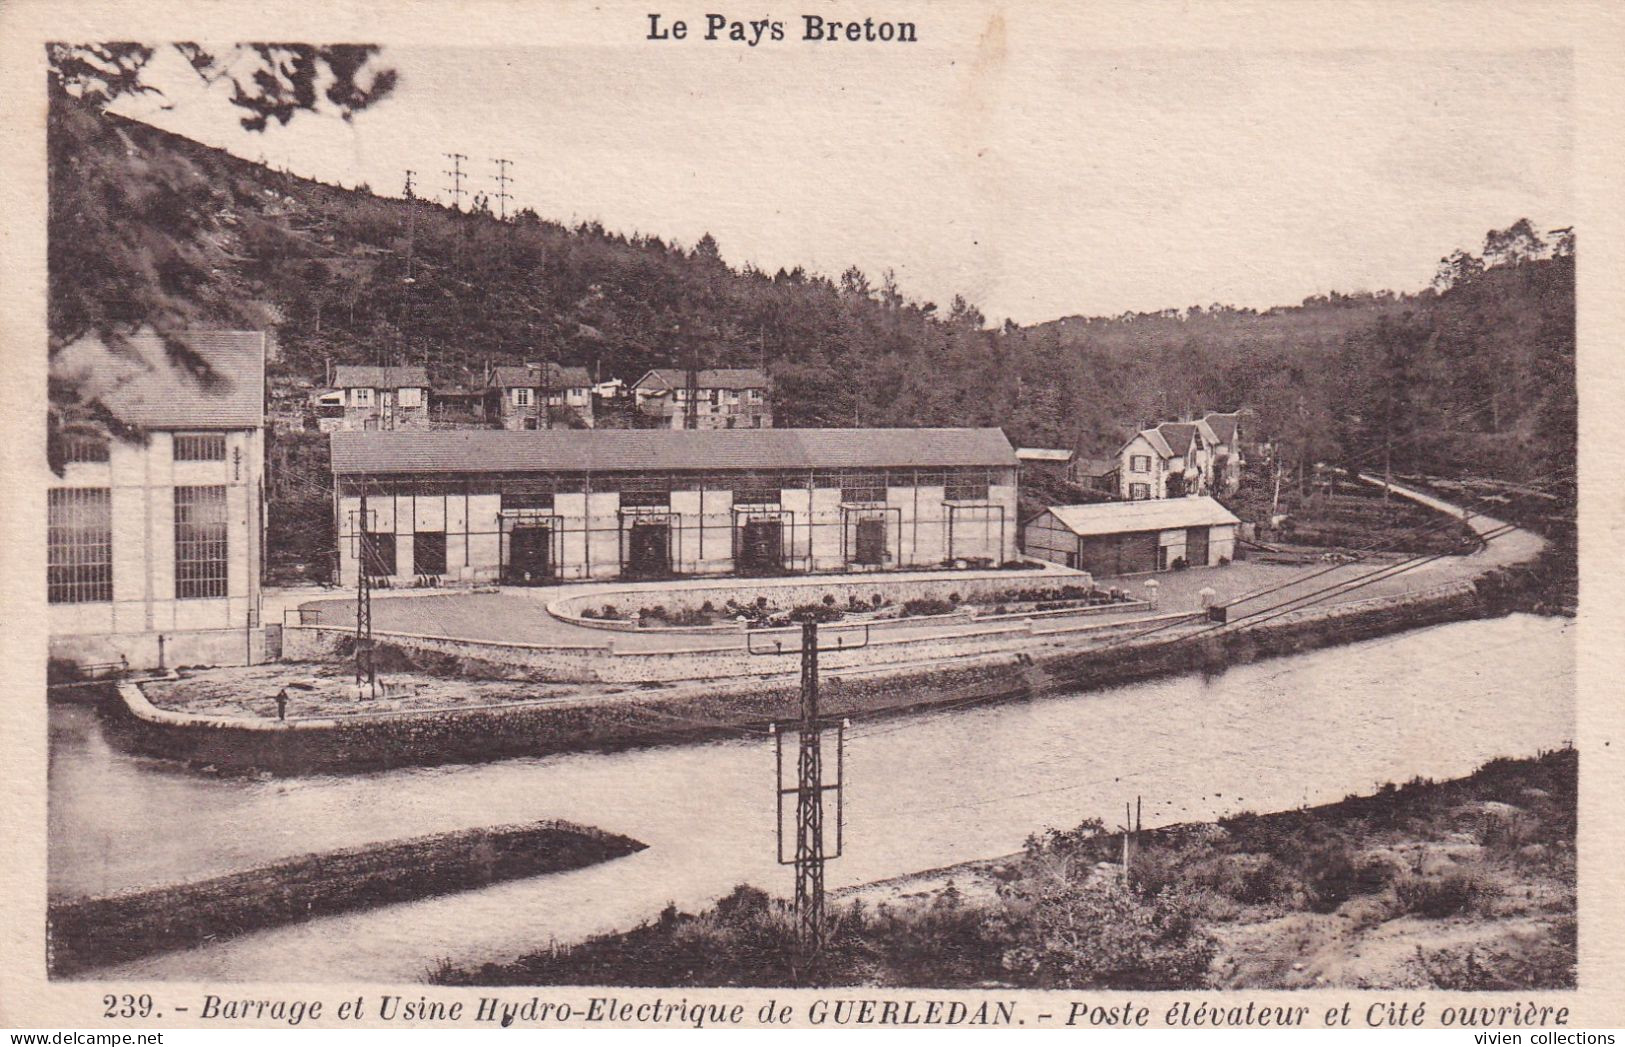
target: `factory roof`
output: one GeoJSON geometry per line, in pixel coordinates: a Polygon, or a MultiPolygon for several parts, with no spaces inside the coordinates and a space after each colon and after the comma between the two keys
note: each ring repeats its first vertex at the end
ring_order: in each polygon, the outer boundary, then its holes
{"type": "Polygon", "coordinates": [[[906,467],[1015,466],[1015,455],[1002,430],[953,428],[899,429],[619,430],[612,429],[508,431],[490,430],[338,432],[331,435],[331,464],[335,475],[375,475],[542,472],[633,472],[699,470],[771,470],[906,467]]]}

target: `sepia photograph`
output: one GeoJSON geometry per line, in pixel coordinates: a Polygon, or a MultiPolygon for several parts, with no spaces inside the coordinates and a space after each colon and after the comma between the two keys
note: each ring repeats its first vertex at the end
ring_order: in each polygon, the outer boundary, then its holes
{"type": "Polygon", "coordinates": [[[1374,1028],[1408,1022],[1367,1002],[1446,991],[1465,1025],[1549,1026],[1582,975],[1578,257],[1580,85],[1572,47],[1162,45],[1063,37],[1064,15],[953,6],[866,11],[816,2],[803,14],[531,7],[509,36],[473,42],[357,31],[269,43],[174,19],[161,37],[46,39],[26,76],[43,85],[45,346],[6,344],[41,374],[39,440],[6,483],[39,498],[41,527],[7,534],[38,560],[39,663],[43,776],[43,954],[28,960],[52,986],[135,985],[130,1021],[299,1024],[300,997],[251,987],[371,985],[369,1021],[691,1022],[690,998],[645,1016],[636,990],[813,989],[796,1021],[825,1026],[1075,1024],[1066,1003],[1018,1011],[1024,990],[1185,993],[1151,1006],[1166,1025],[1320,1025],[1314,990],[1341,991],[1374,1028]],[[611,39],[602,47],[546,28],[565,13],[611,39]],[[535,987],[589,987],[556,1010],[535,987]]]}

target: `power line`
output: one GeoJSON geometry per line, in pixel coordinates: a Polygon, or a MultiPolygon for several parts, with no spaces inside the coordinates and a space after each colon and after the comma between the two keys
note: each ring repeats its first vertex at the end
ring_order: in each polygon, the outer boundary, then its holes
{"type": "Polygon", "coordinates": [[[497,165],[498,173],[495,179],[499,186],[498,192],[494,194],[499,204],[499,219],[506,222],[506,203],[512,197],[507,191],[507,184],[512,180],[507,171],[514,161],[506,158],[493,158],[492,162],[497,165]]]}
{"type": "Polygon", "coordinates": [[[442,172],[453,181],[446,191],[450,194],[453,210],[460,210],[461,199],[467,192],[461,187],[465,174],[462,168],[462,162],[469,158],[464,154],[456,153],[444,153],[445,158],[452,163],[452,168],[442,172]]]}

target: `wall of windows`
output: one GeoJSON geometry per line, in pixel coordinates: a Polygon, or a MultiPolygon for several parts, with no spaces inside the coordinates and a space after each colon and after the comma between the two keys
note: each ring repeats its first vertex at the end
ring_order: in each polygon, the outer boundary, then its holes
{"type": "Polygon", "coordinates": [[[178,599],[218,598],[227,596],[228,554],[226,492],[225,486],[193,486],[174,488],[175,568],[175,594],[178,599]]]}
{"type": "Polygon", "coordinates": [[[173,439],[173,457],[175,461],[224,461],[226,457],[226,439],[224,433],[199,433],[197,434],[176,434],[173,439]]]}
{"type": "Polygon", "coordinates": [[[111,497],[108,488],[58,488],[48,492],[48,601],[53,603],[111,602],[112,595],[111,497]]]}

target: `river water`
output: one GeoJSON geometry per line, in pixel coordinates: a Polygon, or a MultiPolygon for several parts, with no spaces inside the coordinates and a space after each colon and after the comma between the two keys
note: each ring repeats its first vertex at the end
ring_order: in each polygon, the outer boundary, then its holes
{"type": "MultiPolygon", "coordinates": [[[[1186,675],[1090,693],[855,725],[847,741],[846,855],[827,867],[832,888],[1015,851],[1029,832],[1097,816],[1115,825],[1126,803],[1142,796],[1147,826],[1331,801],[1395,780],[1459,777],[1495,755],[1522,756],[1567,744],[1575,734],[1574,625],[1570,620],[1520,616],[1452,624],[1230,669],[1216,675],[1186,675]]],[[[474,826],[560,817],[632,836],[650,845],[642,853],[594,867],[286,927],[104,969],[90,976],[299,981],[415,980],[437,961],[500,961],[544,945],[635,924],[672,901],[692,911],[745,881],[788,895],[792,877],[774,862],[773,746],[767,738],[350,775],[274,780],[223,779],[186,772],[111,748],[93,711],[58,704],[51,709],[50,885],[53,896],[75,896],[208,876],[300,853],[474,826]]]]}

